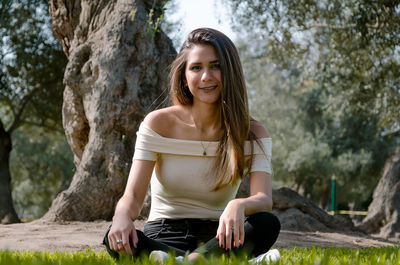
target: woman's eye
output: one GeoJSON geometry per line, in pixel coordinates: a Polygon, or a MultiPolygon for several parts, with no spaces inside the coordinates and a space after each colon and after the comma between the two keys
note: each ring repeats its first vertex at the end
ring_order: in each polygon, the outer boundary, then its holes
{"type": "Polygon", "coordinates": [[[210,66],[212,67],[210,68],[215,69],[220,69],[220,64],[214,64],[210,66]]]}
{"type": "Polygon", "coordinates": [[[201,67],[199,66],[192,66],[191,69],[192,71],[196,71],[201,69],[201,67]]]}

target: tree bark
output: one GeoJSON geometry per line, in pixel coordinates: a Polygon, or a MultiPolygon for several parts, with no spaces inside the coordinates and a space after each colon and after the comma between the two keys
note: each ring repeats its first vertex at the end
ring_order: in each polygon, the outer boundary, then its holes
{"type": "Polygon", "coordinates": [[[368,233],[378,233],[382,236],[388,238],[392,237],[396,238],[400,238],[400,144],[386,161],[382,177],[374,191],[373,198],[368,210],[368,215],[358,227],[368,233]]]}
{"type": "Polygon", "coordinates": [[[12,199],[11,190],[11,180],[9,166],[9,161],[10,153],[12,149],[12,142],[11,137],[9,133],[5,131],[2,121],[0,119],[0,224],[7,224],[20,222],[20,221],[14,208],[12,199]]]}
{"type": "Polygon", "coordinates": [[[163,93],[167,87],[168,67],[176,54],[171,42],[165,34],[149,26],[149,10],[154,3],[159,8],[162,1],[125,0],[73,1],[50,0],[49,3],[54,33],[61,43],[68,58],[68,62],[64,76],[65,85],[63,108],[63,124],[68,142],[73,152],[76,171],[68,189],[59,194],[44,218],[50,220],[74,220],[89,221],[99,219],[111,219],[115,205],[123,192],[131,165],[138,126],[146,114],[161,104],[159,99],[165,99],[167,93],[163,93]]]}

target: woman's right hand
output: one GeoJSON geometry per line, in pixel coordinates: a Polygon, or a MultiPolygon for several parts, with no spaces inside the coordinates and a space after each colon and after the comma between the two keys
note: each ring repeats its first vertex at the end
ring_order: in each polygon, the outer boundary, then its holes
{"type": "Polygon", "coordinates": [[[109,232],[108,237],[109,244],[111,249],[118,252],[125,252],[128,254],[132,255],[132,252],[130,244],[130,239],[135,249],[137,246],[138,238],[134,224],[130,217],[128,213],[116,213],[113,218],[112,226],[109,232]]]}
{"type": "Polygon", "coordinates": [[[140,210],[147,192],[154,167],[156,161],[138,160],[134,159],[132,165],[129,175],[124,194],[118,202],[115,211],[111,228],[108,235],[108,238],[110,249],[119,252],[123,252],[132,255],[131,242],[135,249],[137,246],[138,238],[135,227],[132,220],[135,220],[140,212],[140,210]]]}

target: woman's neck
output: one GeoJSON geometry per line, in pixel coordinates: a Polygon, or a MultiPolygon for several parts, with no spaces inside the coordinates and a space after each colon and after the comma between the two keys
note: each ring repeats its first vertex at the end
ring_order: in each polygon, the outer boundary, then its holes
{"type": "Polygon", "coordinates": [[[194,125],[199,132],[203,134],[208,135],[212,134],[220,130],[220,115],[218,107],[216,104],[210,104],[200,103],[196,104],[194,103],[190,110],[194,125]]]}

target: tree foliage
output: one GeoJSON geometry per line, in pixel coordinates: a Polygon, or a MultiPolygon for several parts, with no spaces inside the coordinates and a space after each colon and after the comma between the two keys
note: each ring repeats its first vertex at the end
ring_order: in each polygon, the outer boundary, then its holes
{"type": "Polygon", "coordinates": [[[1,16],[0,25],[0,45],[1,49],[0,54],[0,102],[5,113],[1,118],[6,125],[7,131],[11,133],[20,126],[24,124],[36,125],[54,130],[62,131],[61,118],[62,95],[63,87],[63,74],[66,63],[66,58],[60,46],[52,35],[50,18],[47,13],[47,1],[41,0],[33,1],[5,1],[0,3],[1,16]]]}
{"type": "Polygon", "coordinates": [[[302,74],[300,69],[283,67],[267,56],[261,56],[254,49],[254,43],[249,44],[245,40],[239,45],[248,87],[251,111],[255,118],[265,124],[273,137],[274,147],[273,155],[274,175],[274,183],[292,186],[305,195],[320,203],[321,207],[328,207],[330,194],[330,179],[335,175],[338,180],[340,194],[338,202],[346,204],[352,202],[359,206],[368,201],[379,178],[380,171],[387,155],[394,145],[394,139],[387,137],[379,137],[380,129],[377,124],[377,120],[360,115],[338,116],[326,111],[324,104],[327,99],[320,85],[311,81],[301,82],[302,74]]]}
{"type": "Polygon", "coordinates": [[[10,170],[12,174],[13,199],[16,210],[19,215],[26,218],[37,218],[43,216],[50,206],[52,201],[58,193],[68,188],[75,168],[72,159],[73,155],[64,135],[57,133],[51,133],[40,127],[34,126],[24,126],[13,133],[13,151],[10,157],[10,170]]]}
{"type": "Polygon", "coordinates": [[[68,184],[72,175],[72,154],[66,142],[62,126],[61,112],[64,87],[62,83],[64,70],[67,60],[59,44],[52,35],[51,26],[51,19],[48,13],[47,1],[43,0],[9,1],[0,1],[0,122],[4,124],[7,132],[12,137],[13,147],[10,158],[10,170],[12,178],[12,188],[14,201],[18,214],[23,217],[40,217],[47,209],[56,193],[68,184]]]}
{"type": "Polygon", "coordinates": [[[240,37],[240,47],[250,94],[252,113],[268,127],[274,140],[274,156],[275,181],[282,181],[295,187],[302,193],[320,203],[323,208],[329,206],[330,180],[334,174],[338,178],[339,203],[366,206],[379,177],[385,159],[396,143],[392,137],[382,137],[382,131],[399,127],[399,58],[398,35],[399,7],[386,2],[314,1],[233,1],[227,1],[233,12],[232,20],[240,37]]]}
{"type": "Polygon", "coordinates": [[[172,16],[176,13],[176,10],[180,8],[176,0],[168,0],[165,5],[164,8],[164,16],[161,24],[161,28],[168,36],[171,39],[176,50],[179,50],[180,46],[182,45],[184,36],[183,37],[183,32],[182,28],[183,18],[181,17],[175,17],[173,20],[172,16]]]}
{"type": "Polygon", "coordinates": [[[253,1],[249,0],[222,0],[229,4],[234,15],[233,20],[236,29],[248,38],[265,40],[264,52],[284,65],[290,66],[296,61],[298,67],[303,70],[304,79],[310,79],[318,83],[323,89],[328,99],[323,105],[329,109],[338,110],[336,114],[345,116],[351,113],[362,113],[367,116],[378,118],[379,124],[389,129],[399,127],[400,114],[398,110],[400,103],[400,26],[400,1],[340,1],[290,0],[286,1],[268,0],[253,1]]]}

